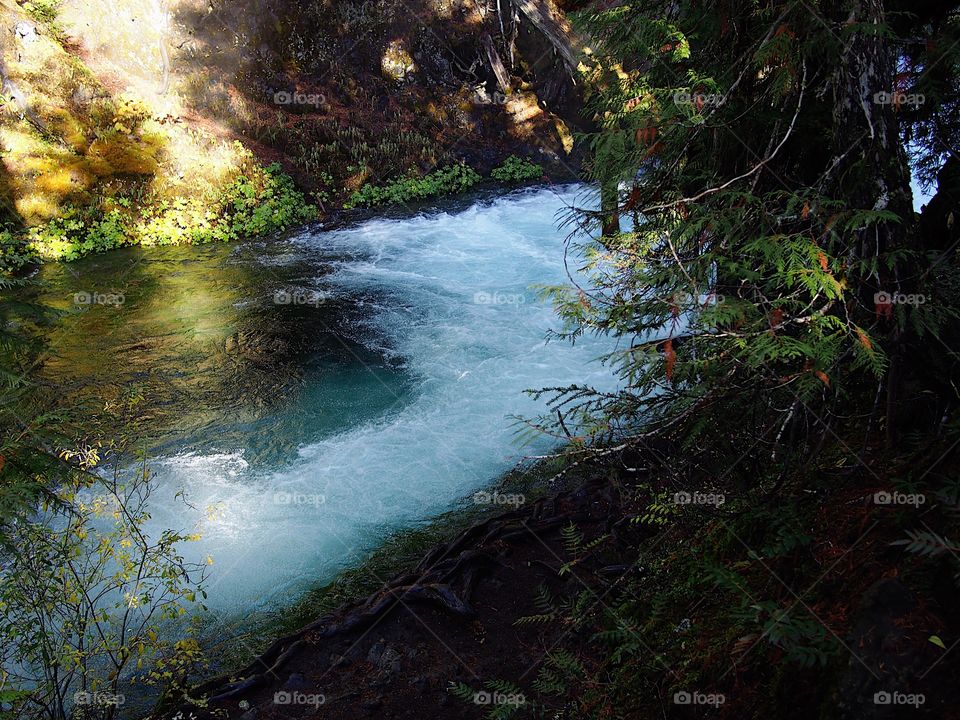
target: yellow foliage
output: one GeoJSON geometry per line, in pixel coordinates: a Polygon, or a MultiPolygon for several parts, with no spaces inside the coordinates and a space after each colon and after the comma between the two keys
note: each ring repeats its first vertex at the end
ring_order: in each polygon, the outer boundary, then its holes
{"type": "Polygon", "coordinates": [[[132,135],[140,126],[151,114],[147,105],[140,99],[130,94],[126,93],[115,100],[113,126],[119,132],[132,135]]]}
{"type": "Polygon", "coordinates": [[[91,144],[88,156],[90,160],[92,169],[98,176],[107,176],[119,174],[146,174],[151,175],[157,172],[159,165],[155,155],[157,147],[118,134],[111,137],[96,140],[91,144]]]}

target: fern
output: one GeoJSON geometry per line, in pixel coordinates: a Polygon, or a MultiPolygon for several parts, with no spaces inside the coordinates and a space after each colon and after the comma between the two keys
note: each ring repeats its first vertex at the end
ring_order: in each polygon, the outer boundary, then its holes
{"type": "Polygon", "coordinates": [[[644,524],[659,528],[666,526],[670,522],[671,518],[679,513],[680,509],[676,503],[666,501],[668,496],[664,493],[659,495],[647,505],[643,513],[631,519],[631,522],[644,524]]]}
{"type": "Polygon", "coordinates": [[[561,529],[561,536],[566,554],[574,556],[578,554],[582,545],[584,537],[582,532],[571,522],[570,524],[561,529]]]}
{"type": "Polygon", "coordinates": [[[461,701],[475,706],[488,708],[485,717],[491,720],[507,720],[523,710],[535,710],[536,706],[528,701],[525,695],[519,687],[507,680],[493,680],[485,683],[486,690],[477,690],[462,682],[451,682],[448,687],[448,691],[461,701]]]}
{"type": "Polygon", "coordinates": [[[557,619],[559,613],[556,600],[546,585],[541,585],[538,590],[534,600],[534,605],[539,612],[538,614],[528,616],[524,616],[516,620],[515,624],[519,626],[534,624],[545,624],[553,621],[557,619]]]}
{"type": "Polygon", "coordinates": [[[907,530],[908,538],[895,541],[890,545],[904,547],[907,552],[926,557],[935,557],[945,552],[958,553],[960,549],[949,540],[931,531],[921,531],[907,530]]]}
{"type": "Polygon", "coordinates": [[[581,681],[587,677],[587,671],[579,660],[571,653],[567,651],[553,651],[548,654],[545,664],[540,667],[537,680],[532,684],[535,690],[546,695],[564,695],[572,683],[581,681]]]}
{"type": "Polygon", "coordinates": [[[573,568],[583,560],[586,556],[605,542],[609,536],[605,534],[596,538],[588,543],[584,544],[584,534],[572,522],[560,530],[565,552],[572,557],[572,560],[562,565],[558,574],[562,576],[571,572],[573,568]]]}

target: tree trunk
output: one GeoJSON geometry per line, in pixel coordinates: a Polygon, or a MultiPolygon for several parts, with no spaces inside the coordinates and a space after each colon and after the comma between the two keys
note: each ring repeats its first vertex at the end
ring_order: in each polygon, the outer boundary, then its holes
{"type": "MultiPolygon", "coordinates": [[[[896,52],[878,26],[886,22],[883,0],[847,0],[839,7],[842,21],[874,25],[877,29],[873,32],[862,30],[851,36],[834,82],[834,129],[833,150],[834,164],[826,190],[827,194],[846,199],[852,209],[888,210],[901,217],[902,223],[884,222],[859,231],[857,239],[847,250],[850,262],[865,260],[907,246],[914,234],[912,199],[908,161],[900,139],[899,124],[894,105],[885,100],[895,90],[896,52]]],[[[879,269],[862,283],[860,300],[867,307],[874,307],[874,292],[911,292],[903,285],[910,274],[907,268],[895,266],[889,272],[879,269]]],[[[896,411],[902,373],[895,371],[902,338],[894,338],[890,351],[892,360],[887,385],[887,443],[895,442],[897,435],[896,411]]]]}
{"type": "Polygon", "coordinates": [[[619,206],[619,201],[618,184],[614,181],[608,181],[601,184],[602,237],[609,237],[615,236],[621,232],[619,218],[620,213],[619,206]]]}
{"type": "Polygon", "coordinates": [[[579,44],[576,39],[571,28],[561,12],[556,8],[550,0],[514,0],[517,7],[528,19],[550,42],[561,56],[571,73],[575,73],[579,64],[579,44]]]}

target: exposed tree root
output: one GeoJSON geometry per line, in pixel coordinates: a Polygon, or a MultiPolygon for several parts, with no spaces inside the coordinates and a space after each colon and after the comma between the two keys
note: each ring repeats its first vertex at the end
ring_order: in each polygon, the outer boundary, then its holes
{"type": "Polygon", "coordinates": [[[541,499],[529,505],[477,523],[454,538],[431,549],[412,571],[394,578],[365,600],[324,616],[294,633],[277,640],[262,654],[234,676],[242,679],[232,681],[224,675],[204,683],[194,694],[208,695],[210,704],[215,705],[243,696],[259,686],[278,681],[281,668],[307,646],[329,641],[354,631],[365,629],[384,617],[399,605],[429,604],[459,617],[469,618],[475,615],[471,600],[478,581],[494,567],[500,565],[510,545],[525,542],[543,542],[540,536],[561,526],[588,518],[594,508],[620,504],[616,490],[603,481],[594,481],[576,490],[541,499]]]}

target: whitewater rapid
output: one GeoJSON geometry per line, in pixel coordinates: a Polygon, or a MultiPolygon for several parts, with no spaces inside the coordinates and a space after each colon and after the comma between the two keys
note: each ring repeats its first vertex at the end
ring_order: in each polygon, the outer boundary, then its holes
{"type": "MultiPolygon", "coordinates": [[[[582,338],[576,345],[546,338],[559,322],[552,307],[538,298],[534,285],[565,283],[563,214],[585,191],[579,186],[529,190],[455,211],[433,212],[404,219],[376,219],[337,231],[304,233],[287,240],[290,257],[311,256],[331,270],[315,279],[309,291],[330,301],[361,303],[363,320],[351,331],[355,338],[402,368],[410,389],[398,394],[396,386],[371,379],[364,392],[385,394],[390,401],[361,422],[303,444],[286,462],[269,467],[253,467],[240,447],[221,447],[209,452],[176,452],[154,460],[151,468],[158,486],[151,524],[199,531],[202,539],[183,548],[188,561],[212,557],[207,604],[213,611],[231,615],[290,602],[301,591],[354,564],[391,531],[423,521],[492,482],[525,456],[551,447],[547,439],[521,447],[512,416],[535,416],[545,407],[525,394],[524,390],[579,382],[611,390],[616,384],[610,370],[595,360],[614,346],[608,338],[582,338]],[[174,490],[183,490],[192,508],[173,498],[174,490]]],[[[329,382],[322,374],[309,382],[329,382]]]]}

